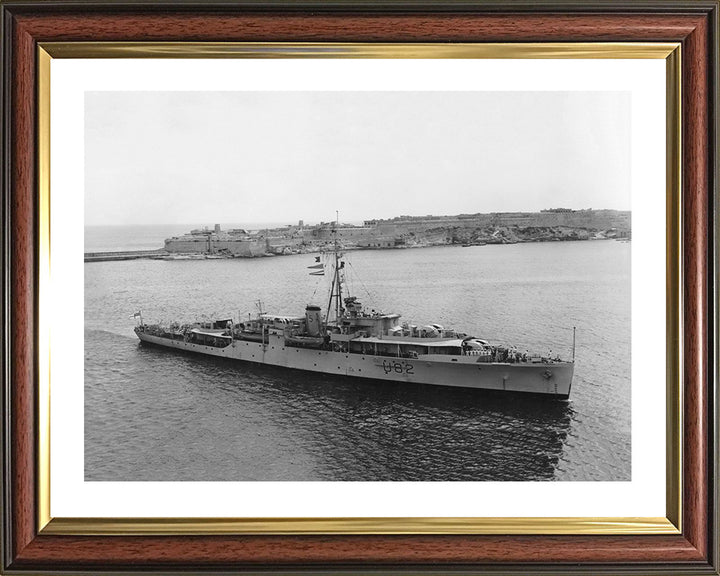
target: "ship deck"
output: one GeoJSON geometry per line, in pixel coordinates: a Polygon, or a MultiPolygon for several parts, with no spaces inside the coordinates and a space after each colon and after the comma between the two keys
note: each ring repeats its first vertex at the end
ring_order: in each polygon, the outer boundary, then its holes
{"type": "Polygon", "coordinates": [[[456,338],[439,339],[419,338],[398,338],[394,337],[380,338],[372,337],[363,337],[353,338],[350,342],[355,343],[384,344],[407,345],[434,347],[461,347],[463,340],[456,338]]]}

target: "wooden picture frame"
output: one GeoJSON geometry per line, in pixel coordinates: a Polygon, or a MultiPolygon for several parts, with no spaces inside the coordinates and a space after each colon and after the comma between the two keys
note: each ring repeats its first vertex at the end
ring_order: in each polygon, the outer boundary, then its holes
{"type": "Polygon", "coordinates": [[[588,573],[718,573],[717,410],[717,154],[718,2],[679,0],[625,3],[540,1],[528,5],[521,2],[304,2],[60,0],[2,2],[2,99],[3,417],[3,480],[2,569],[6,573],[135,571],[192,572],[337,572],[518,573],[541,572],[588,573]],[[49,440],[42,413],[46,406],[39,388],[41,364],[38,340],[39,285],[48,238],[43,236],[42,190],[47,173],[43,154],[46,116],[39,93],[44,45],[54,43],[70,53],[84,42],[182,42],[499,43],[562,43],[603,42],[680,44],[682,78],[679,96],[680,149],[669,151],[669,159],[681,158],[680,166],[668,161],[668,182],[677,177],[681,204],[668,212],[668,227],[679,224],[679,292],[668,279],[669,318],[682,318],[678,341],[671,343],[668,368],[681,381],[682,401],[669,406],[677,411],[678,434],[668,434],[668,463],[683,463],[676,476],[669,467],[668,508],[668,522],[679,529],[595,534],[571,529],[528,533],[520,526],[500,525],[485,531],[392,529],[387,532],[340,530],[266,530],[244,533],[231,529],[199,533],[196,526],[170,521],[144,529],[142,522],[122,527],[73,530],[71,523],[55,529],[45,521],[48,494],[43,490],[43,447],[49,440]]]}

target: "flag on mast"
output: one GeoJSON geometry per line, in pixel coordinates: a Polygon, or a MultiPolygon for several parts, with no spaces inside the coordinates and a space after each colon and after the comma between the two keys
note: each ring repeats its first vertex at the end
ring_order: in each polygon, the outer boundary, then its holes
{"type": "Polygon", "coordinates": [[[320,262],[320,256],[316,256],[315,259],[316,264],[306,267],[309,269],[314,270],[308,274],[315,275],[319,276],[324,275],[324,264],[320,262]]]}

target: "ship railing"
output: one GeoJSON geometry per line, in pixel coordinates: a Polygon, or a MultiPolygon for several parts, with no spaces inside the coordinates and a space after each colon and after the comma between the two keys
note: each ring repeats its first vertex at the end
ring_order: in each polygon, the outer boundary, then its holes
{"type": "Polygon", "coordinates": [[[463,355],[470,356],[485,356],[489,357],[492,355],[489,351],[477,349],[467,349],[463,351],[463,355]]]}

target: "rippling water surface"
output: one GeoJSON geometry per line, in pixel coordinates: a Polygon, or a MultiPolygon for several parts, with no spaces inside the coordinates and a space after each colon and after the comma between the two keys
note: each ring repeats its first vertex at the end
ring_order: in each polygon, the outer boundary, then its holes
{"type": "Polygon", "coordinates": [[[247,315],[260,297],[268,311],[300,315],[309,301],[326,304],[325,279],[306,275],[313,255],[250,259],[183,261],[142,260],[85,264],[85,478],[91,480],[630,480],[630,244],[600,241],[351,252],[348,269],[350,290],[369,307],[398,312],[415,323],[437,322],[493,341],[538,351],[571,356],[572,326],[577,326],[576,368],[570,402],[439,387],[374,382],[312,374],[186,354],[141,345],[133,333],[132,312],[142,310],[145,321],[193,321],[204,316],[247,315]]]}

